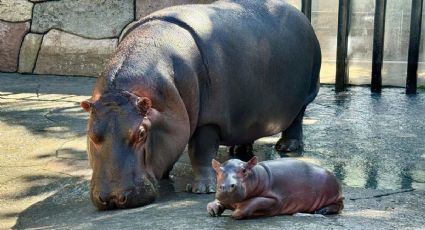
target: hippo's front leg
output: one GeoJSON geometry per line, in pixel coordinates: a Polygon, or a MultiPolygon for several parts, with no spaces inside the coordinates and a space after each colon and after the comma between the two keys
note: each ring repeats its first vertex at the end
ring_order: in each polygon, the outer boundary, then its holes
{"type": "Polygon", "coordinates": [[[192,184],[188,184],[186,189],[188,192],[199,193],[214,193],[216,184],[216,175],[214,171],[211,166],[212,159],[216,157],[220,141],[219,140],[219,131],[217,127],[212,125],[204,126],[197,129],[189,142],[189,156],[191,161],[194,177],[192,184]]]}
{"type": "Polygon", "coordinates": [[[215,200],[209,203],[208,203],[207,207],[207,211],[211,216],[216,217],[221,216],[221,215],[225,210],[226,208],[221,204],[219,200],[215,199],[215,200]]]}
{"type": "Polygon", "coordinates": [[[258,216],[270,216],[274,214],[277,210],[278,202],[277,200],[273,198],[263,197],[256,197],[249,199],[240,203],[236,205],[236,210],[232,213],[232,217],[236,219],[241,219],[258,216]]]}

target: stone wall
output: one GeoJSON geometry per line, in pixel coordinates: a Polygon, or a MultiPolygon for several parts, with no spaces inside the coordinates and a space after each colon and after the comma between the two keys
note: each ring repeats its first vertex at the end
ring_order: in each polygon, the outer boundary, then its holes
{"type": "Polygon", "coordinates": [[[43,74],[98,76],[106,62],[115,49],[120,35],[125,26],[137,19],[162,8],[173,5],[193,3],[209,3],[214,0],[0,0],[0,72],[13,72],[43,74]]]}

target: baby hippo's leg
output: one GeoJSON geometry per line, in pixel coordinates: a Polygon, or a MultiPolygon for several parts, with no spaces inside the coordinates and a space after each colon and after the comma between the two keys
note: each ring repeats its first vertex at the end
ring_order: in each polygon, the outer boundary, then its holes
{"type": "Polygon", "coordinates": [[[224,206],[220,204],[220,203],[217,199],[212,202],[208,203],[207,208],[208,213],[212,216],[214,217],[217,216],[222,216],[220,215],[224,212],[225,208],[224,206]]]}
{"type": "Polygon", "coordinates": [[[329,215],[338,214],[343,209],[344,205],[342,200],[336,203],[331,204],[320,209],[316,211],[315,210],[315,214],[329,215]]]}
{"type": "Polygon", "coordinates": [[[236,205],[236,210],[232,213],[232,217],[236,219],[240,219],[258,216],[269,216],[274,214],[279,203],[276,199],[264,197],[256,197],[249,199],[236,205]]]}

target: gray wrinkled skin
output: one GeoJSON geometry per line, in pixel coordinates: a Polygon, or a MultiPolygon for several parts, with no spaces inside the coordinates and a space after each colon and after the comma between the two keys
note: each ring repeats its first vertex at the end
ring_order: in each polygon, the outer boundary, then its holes
{"type": "Polygon", "coordinates": [[[100,209],[123,208],[138,206],[152,202],[155,198],[157,180],[166,177],[187,144],[194,174],[194,182],[188,185],[188,190],[197,193],[215,192],[215,174],[210,165],[211,160],[215,157],[219,145],[242,145],[251,144],[258,138],[282,132],[282,138],[278,147],[283,151],[291,151],[302,146],[302,117],[307,104],[313,100],[318,92],[321,57],[319,43],[307,18],[295,8],[279,0],[256,1],[252,0],[219,1],[209,5],[191,5],[171,7],[154,13],[142,19],[126,32],[115,54],[99,78],[90,99],[81,103],[82,107],[90,113],[88,129],[89,154],[93,172],[91,190],[93,203],[100,209]]]}

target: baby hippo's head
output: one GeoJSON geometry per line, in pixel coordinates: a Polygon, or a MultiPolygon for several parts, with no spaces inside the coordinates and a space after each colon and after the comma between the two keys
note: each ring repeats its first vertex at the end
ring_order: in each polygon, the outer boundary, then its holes
{"type": "Polygon", "coordinates": [[[235,203],[240,202],[246,199],[247,195],[247,183],[252,169],[257,163],[257,159],[255,156],[248,161],[247,163],[237,159],[233,159],[229,160],[222,164],[220,164],[217,160],[213,159],[212,162],[212,166],[217,174],[217,187],[216,198],[220,201],[224,203],[235,203]]]}

